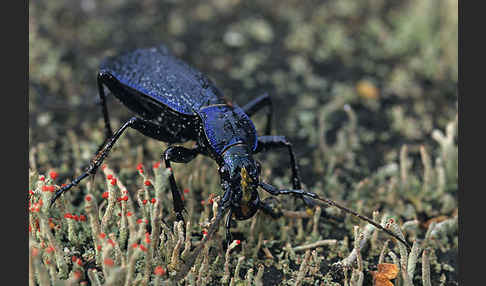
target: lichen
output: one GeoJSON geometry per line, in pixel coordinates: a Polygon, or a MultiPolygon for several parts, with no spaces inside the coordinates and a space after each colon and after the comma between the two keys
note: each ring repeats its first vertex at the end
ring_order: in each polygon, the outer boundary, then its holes
{"type": "MultiPolygon", "coordinates": [[[[412,246],[411,251],[381,231],[332,207],[321,207],[309,215],[300,201],[289,197],[276,197],[271,203],[285,215],[276,220],[261,213],[230,228],[235,240],[242,242],[228,252],[223,246],[225,234],[222,226],[205,245],[180,285],[220,285],[222,280],[231,285],[371,285],[379,263],[395,264],[400,272],[391,282],[395,285],[457,283],[458,228],[457,59],[457,1],[448,0],[389,2],[380,0],[303,2],[299,1],[205,1],[82,1],[76,4],[69,1],[29,1],[29,285],[73,284],[87,281],[94,285],[170,285],[209,229],[221,191],[216,164],[208,158],[200,156],[188,164],[174,164],[172,169],[184,198],[186,224],[176,223],[167,177],[169,171],[159,161],[166,145],[131,131],[126,132],[116,145],[97,174],[66,193],[49,209],[49,201],[55,189],[80,174],[104,139],[104,125],[97,101],[95,76],[100,62],[105,57],[135,48],[151,46],[164,42],[180,57],[212,78],[227,97],[242,105],[267,90],[275,104],[273,135],[285,135],[294,145],[305,189],[339,202],[373,219],[406,239],[412,246]]],[[[262,164],[261,180],[283,188],[288,186],[290,172],[286,155],[274,152],[255,156],[262,164]]],[[[128,118],[128,111],[108,96],[111,126],[118,126],[128,118]]],[[[258,114],[253,118],[258,131],[264,130],[264,116],[258,114]]],[[[262,200],[270,196],[260,192],[262,200]]]]}

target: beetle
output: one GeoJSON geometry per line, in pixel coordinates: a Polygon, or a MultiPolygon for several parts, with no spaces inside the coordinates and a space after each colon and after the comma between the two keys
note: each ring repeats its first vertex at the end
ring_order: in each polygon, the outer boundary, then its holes
{"type": "MultiPolygon", "coordinates": [[[[222,193],[217,216],[218,222],[228,212],[225,224],[227,244],[232,242],[230,228],[232,218],[243,220],[251,218],[259,210],[274,217],[283,215],[274,210],[268,202],[261,200],[257,189],[260,188],[273,195],[293,194],[301,198],[307,207],[313,207],[316,199],[338,207],[372,223],[404,243],[401,239],[386,229],[368,219],[329,200],[321,198],[316,194],[302,189],[297,162],[291,143],[283,136],[270,136],[272,113],[272,102],[268,94],[263,94],[241,107],[225,99],[222,93],[208,77],[171,54],[165,45],[137,50],[107,59],[102,62],[97,78],[98,91],[105,125],[105,141],[101,145],[85,171],[70,183],[58,189],[51,200],[51,206],[61,194],[80,183],[86,177],[94,175],[119,138],[130,127],[149,137],[170,144],[161,157],[166,167],[171,169],[171,162],[180,163],[188,163],[199,155],[209,156],[217,162],[221,183],[222,193]],[[254,154],[276,149],[286,149],[290,158],[291,179],[292,189],[279,189],[260,180],[261,166],[253,157],[254,154]],[[106,101],[105,86],[124,105],[135,114],[113,133],[110,123],[106,101]],[[267,112],[265,135],[259,136],[250,117],[266,107],[267,112]],[[172,145],[195,140],[194,148],[172,145]]],[[[168,177],[173,200],[173,207],[177,220],[183,220],[184,205],[172,171],[168,177]]],[[[214,232],[215,226],[210,232],[214,232]]]]}

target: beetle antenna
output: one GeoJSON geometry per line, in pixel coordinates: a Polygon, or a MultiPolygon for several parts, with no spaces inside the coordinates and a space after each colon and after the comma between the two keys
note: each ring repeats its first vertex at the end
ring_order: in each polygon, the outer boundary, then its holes
{"type": "Polygon", "coordinates": [[[326,198],[322,198],[318,196],[311,196],[316,200],[321,201],[327,204],[338,208],[355,216],[356,217],[365,221],[379,229],[385,232],[396,239],[402,243],[410,250],[411,250],[411,248],[409,244],[404,240],[390,230],[382,226],[371,219],[356,212],[346,207],[341,205],[334,201],[326,198]]]}
{"type": "Polygon", "coordinates": [[[290,190],[286,189],[280,190],[274,186],[260,181],[259,186],[261,187],[266,191],[273,195],[294,194],[299,195],[304,197],[308,197],[325,203],[329,205],[334,206],[363,220],[371,224],[377,228],[385,232],[391,236],[395,238],[406,246],[410,251],[411,249],[408,243],[390,230],[385,228],[371,219],[360,214],[342,205],[341,205],[334,201],[326,198],[322,198],[313,192],[309,192],[301,190],[290,190]]]}

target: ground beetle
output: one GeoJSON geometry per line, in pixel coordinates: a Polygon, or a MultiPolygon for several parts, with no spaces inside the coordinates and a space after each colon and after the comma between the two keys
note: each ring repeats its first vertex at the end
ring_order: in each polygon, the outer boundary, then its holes
{"type": "MultiPolygon", "coordinates": [[[[272,195],[291,194],[299,196],[309,208],[313,206],[316,199],[343,209],[385,231],[407,245],[407,243],[388,230],[367,218],[360,215],[327,199],[318,197],[315,193],[302,190],[296,159],[290,142],[283,136],[270,136],[272,112],[272,102],[267,93],[241,107],[226,100],[221,92],[210,79],[171,54],[164,45],[155,48],[141,49],[105,60],[102,64],[97,78],[98,88],[105,124],[106,138],[84,173],[65,186],[57,190],[51,201],[51,205],[63,193],[90,175],[94,175],[116,142],[127,128],[132,128],[147,136],[170,144],[163,154],[162,158],[167,168],[171,168],[171,162],[187,163],[200,154],[208,156],[217,161],[223,191],[216,220],[207,237],[211,236],[225,212],[229,212],[226,221],[226,231],[227,243],[231,242],[230,224],[232,218],[243,220],[250,218],[259,210],[276,217],[281,216],[267,202],[260,200],[257,188],[260,187],[272,195]],[[261,169],[259,163],[252,158],[253,154],[279,148],[286,148],[290,157],[291,181],[293,189],[280,189],[259,180],[261,169]],[[113,133],[109,119],[106,101],[105,85],[114,96],[137,116],[132,117],[113,133]],[[267,106],[267,118],[265,136],[258,136],[250,116],[267,106]],[[171,144],[195,141],[195,147],[191,149],[171,144]]],[[[183,220],[182,213],[184,209],[182,198],[177,186],[173,173],[169,177],[173,201],[173,205],[177,220],[183,220]]]]}

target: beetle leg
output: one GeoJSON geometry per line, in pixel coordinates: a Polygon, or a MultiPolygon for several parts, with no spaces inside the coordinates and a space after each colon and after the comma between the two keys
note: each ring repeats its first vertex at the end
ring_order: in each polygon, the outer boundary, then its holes
{"type": "Polygon", "coordinates": [[[294,189],[301,189],[301,184],[300,177],[294,154],[291,143],[283,136],[259,136],[257,146],[255,153],[265,152],[269,150],[281,148],[287,148],[289,153],[290,159],[290,165],[292,173],[292,177],[291,182],[294,189]]]}
{"type": "Polygon", "coordinates": [[[60,195],[74,186],[78,185],[80,181],[81,181],[88,176],[96,174],[97,170],[109,153],[116,142],[123,133],[129,127],[134,129],[145,134],[150,130],[154,132],[157,131],[146,127],[156,128],[157,126],[150,122],[146,120],[136,117],[132,117],[119,128],[111,137],[106,140],[107,141],[90,162],[88,167],[83,174],[76,178],[69,184],[57,190],[51,200],[51,206],[60,195]]]}
{"type": "MultiPolygon", "coordinates": [[[[190,149],[180,146],[169,146],[165,151],[163,155],[163,159],[165,163],[167,168],[171,168],[170,162],[183,163],[187,163],[194,159],[201,151],[198,149],[190,149]]],[[[176,214],[177,220],[184,220],[182,214],[184,210],[184,206],[181,194],[178,189],[173,172],[170,173],[169,179],[173,200],[174,210],[176,214]]]]}
{"type": "MultiPolygon", "coordinates": [[[[257,150],[254,152],[257,153],[280,148],[287,148],[289,153],[290,159],[290,166],[292,173],[291,182],[294,190],[298,190],[302,189],[300,177],[298,167],[296,162],[295,155],[293,151],[291,143],[287,140],[285,136],[259,136],[258,139],[257,150]]],[[[314,206],[314,203],[302,194],[299,195],[307,206],[310,207],[314,206]]],[[[297,195],[298,193],[293,192],[297,195]]]]}
{"type": "Polygon", "coordinates": [[[298,195],[303,197],[318,198],[317,194],[299,189],[279,189],[274,186],[271,185],[263,182],[258,183],[264,190],[273,195],[280,195],[293,194],[298,195]]]}
{"type": "Polygon", "coordinates": [[[103,85],[106,77],[106,73],[100,72],[97,77],[98,93],[100,97],[100,102],[102,110],[104,120],[105,124],[105,140],[103,144],[98,149],[100,150],[105,143],[113,136],[113,132],[111,127],[106,101],[106,96],[104,91],[104,87],[103,85]]]}
{"type": "Polygon", "coordinates": [[[231,225],[232,209],[230,208],[227,216],[225,224],[226,230],[226,240],[228,246],[232,241],[232,236],[230,230],[231,225]]]}
{"type": "Polygon", "coordinates": [[[273,110],[273,105],[270,97],[268,93],[264,93],[264,94],[254,99],[242,107],[245,113],[249,116],[251,116],[260,110],[264,107],[268,106],[267,115],[267,122],[265,130],[265,134],[271,134],[271,126],[273,110]]]}

